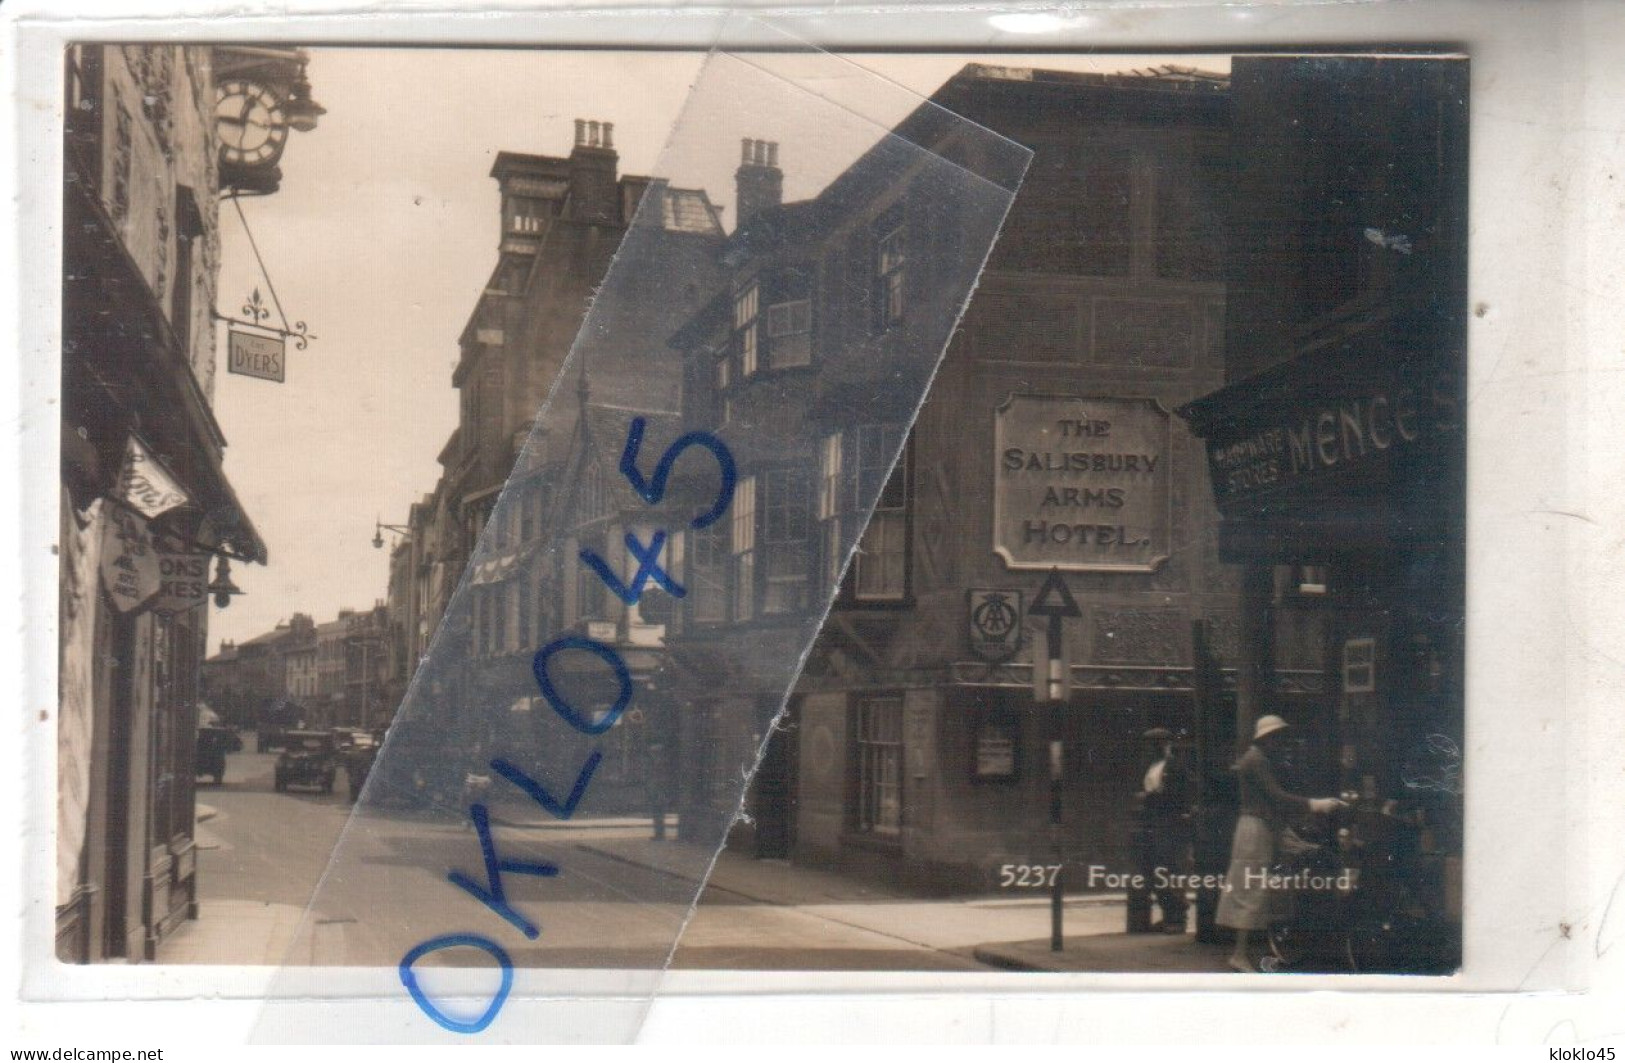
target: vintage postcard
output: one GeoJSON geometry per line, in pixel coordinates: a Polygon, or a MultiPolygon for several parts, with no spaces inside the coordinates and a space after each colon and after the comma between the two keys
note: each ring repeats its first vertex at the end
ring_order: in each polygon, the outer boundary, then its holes
{"type": "Polygon", "coordinates": [[[420,914],[459,904],[480,934],[461,961],[571,967],[860,971],[1448,975],[1462,964],[1466,482],[1467,58],[1451,54],[865,54],[861,64],[930,102],[877,106],[858,132],[765,107],[668,137],[705,62],[702,53],[81,43],[65,54],[56,956],[69,963],[280,965],[288,961],[395,966],[420,914]],[[684,521],[658,529],[645,512],[669,485],[684,521]],[[589,310],[608,332],[576,343],[589,310]]]}

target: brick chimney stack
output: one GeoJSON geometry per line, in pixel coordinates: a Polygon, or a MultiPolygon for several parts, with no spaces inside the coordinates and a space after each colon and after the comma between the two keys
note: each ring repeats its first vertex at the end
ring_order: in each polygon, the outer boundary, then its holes
{"type": "Polygon", "coordinates": [[[571,215],[575,220],[613,224],[621,224],[617,171],[618,156],[613,146],[613,123],[575,119],[575,143],[569,158],[571,215]]]}
{"type": "Polygon", "coordinates": [[[741,162],[736,174],[736,226],[742,228],[761,212],[778,207],[782,201],[783,174],[778,165],[778,143],[746,138],[742,140],[741,162]]]}

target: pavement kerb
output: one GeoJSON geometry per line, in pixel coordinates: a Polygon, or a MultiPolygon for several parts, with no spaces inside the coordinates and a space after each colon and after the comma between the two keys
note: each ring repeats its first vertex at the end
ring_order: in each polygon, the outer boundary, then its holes
{"type": "MultiPolygon", "coordinates": [[[[584,842],[577,842],[577,847],[602,858],[685,881],[689,877],[658,864],[584,842]]],[[[970,896],[948,899],[950,903],[957,903],[969,907],[1032,908],[1047,907],[1051,902],[1047,897],[1010,899],[970,896]]],[[[724,870],[720,858],[706,884],[707,888],[715,889],[759,903],[782,906],[787,903],[778,898],[767,896],[730,882],[719,882],[715,871],[724,870]]],[[[1062,901],[1066,908],[1105,906],[1126,903],[1127,895],[1123,893],[1105,894],[1066,894],[1062,901]]]]}
{"type": "Polygon", "coordinates": [[[195,821],[199,823],[205,822],[216,817],[218,814],[217,810],[212,806],[200,802],[196,804],[196,810],[195,821]]]}

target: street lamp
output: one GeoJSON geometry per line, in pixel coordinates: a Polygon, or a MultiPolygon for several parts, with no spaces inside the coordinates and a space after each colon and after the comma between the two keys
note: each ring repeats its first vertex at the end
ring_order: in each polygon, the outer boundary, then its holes
{"type": "Polygon", "coordinates": [[[383,532],[387,530],[400,535],[409,535],[412,530],[409,526],[386,524],[376,519],[375,535],[371,544],[377,549],[382,549],[385,544],[383,532]]]}
{"type": "Polygon", "coordinates": [[[298,75],[292,84],[284,104],[284,111],[287,116],[290,127],[299,132],[310,132],[316,128],[320,116],[326,113],[326,109],[311,98],[311,86],[306,76],[305,67],[301,64],[298,75]]]}
{"type": "Polygon", "coordinates": [[[212,595],[215,605],[222,609],[228,607],[232,596],[246,593],[236,586],[230,578],[229,565],[225,555],[217,555],[216,573],[214,579],[206,588],[207,592],[212,595]]]}

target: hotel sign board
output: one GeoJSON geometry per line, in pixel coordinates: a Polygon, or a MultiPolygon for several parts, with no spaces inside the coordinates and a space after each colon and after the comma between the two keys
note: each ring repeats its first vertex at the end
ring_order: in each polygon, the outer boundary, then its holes
{"type": "Polygon", "coordinates": [[[995,411],[994,550],[1010,569],[1127,572],[1152,572],[1171,554],[1171,415],[1156,399],[1013,395],[995,411]]]}

